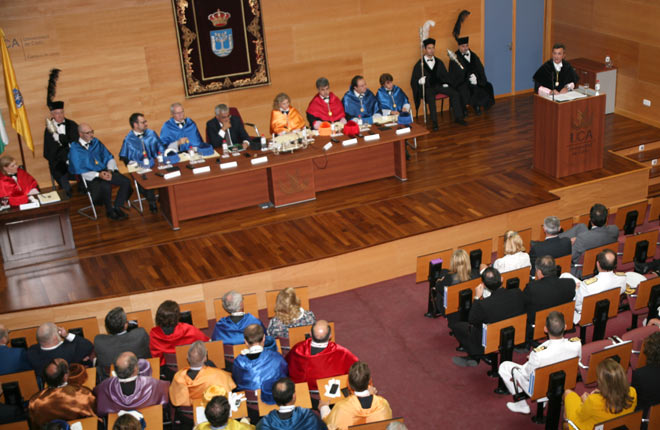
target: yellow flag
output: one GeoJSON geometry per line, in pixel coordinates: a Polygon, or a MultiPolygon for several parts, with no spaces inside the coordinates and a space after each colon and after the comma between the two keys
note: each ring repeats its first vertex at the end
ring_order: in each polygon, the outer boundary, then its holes
{"type": "Polygon", "coordinates": [[[4,31],[0,28],[0,42],[2,53],[2,59],[5,90],[7,98],[7,103],[10,116],[10,121],[12,126],[23,138],[28,148],[34,153],[34,146],[30,128],[22,95],[18,87],[15,76],[14,71],[5,41],[5,36],[4,31]]]}

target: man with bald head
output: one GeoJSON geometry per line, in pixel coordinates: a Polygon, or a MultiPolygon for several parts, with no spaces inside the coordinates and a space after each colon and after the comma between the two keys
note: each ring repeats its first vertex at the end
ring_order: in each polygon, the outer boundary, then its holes
{"type": "Polygon", "coordinates": [[[189,366],[178,371],[174,376],[169,390],[171,402],[174,406],[192,406],[191,399],[197,399],[202,398],[205,390],[212,385],[217,385],[225,388],[227,392],[231,392],[236,386],[230,374],[223,370],[212,367],[206,365],[207,357],[207,350],[205,344],[200,341],[196,341],[189,347],[187,358],[189,366]]]}
{"type": "Polygon", "coordinates": [[[28,411],[32,429],[41,429],[43,425],[55,419],[70,420],[87,417],[95,416],[96,403],[94,395],[89,388],[74,384],[69,384],[68,380],[69,374],[69,368],[66,360],[59,358],[51,359],[44,367],[43,376],[46,388],[32,396],[29,402],[28,411]]]}
{"type": "Polygon", "coordinates": [[[164,405],[168,403],[168,393],[169,383],[155,378],[147,374],[149,363],[145,360],[139,360],[133,352],[128,351],[120,354],[114,361],[116,377],[108,378],[94,388],[94,392],[97,398],[97,411],[99,416],[104,416],[124,410],[135,410],[158,404],[164,405]]]}
{"type": "Polygon", "coordinates": [[[132,193],[131,181],[119,172],[115,159],[101,141],[94,136],[94,131],[86,122],[79,125],[79,139],[71,144],[69,152],[69,173],[76,175],[81,175],[86,182],[94,202],[101,202],[105,205],[108,218],[115,220],[127,219],[127,215],[121,210],[132,193]],[[112,184],[119,187],[113,206],[112,199],[112,184]]]}
{"type": "Polygon", "coordinates": [[[9,340],[8,331],[4,325],[0,324],[0,375],[19,372],[31,369],[26,357],[26,350],[22,348],[10,348],[8,345],[9,340]]]}
{"type": "Polygon", "coordinates": [[[93,346],[91,342],[83,337],[70,333],[65,329],[49,322],[41,325],[37,331],[37,338],[38,344],[30,347],[27,352],[27,357],[28,361],[38,376],[42,375],[43,370],[48,363],[55,358],[63,358],[69,363],[79,363],[91,365],[89,358],[93,350],[93,346]]]}
{"type": "Polygon", "coordinates": [[[317,390],[316,380],[332,376],[346,374],[353,363],[357,362],[358,358],[346,348],[330,340],[331,334],[331,328],[326,320],[318,320],[313,325],[311,331],[311,337],[293,346],[286,358],[289,368],[289,376],[295,383],[306,382],[311,390],[317,390]]]}

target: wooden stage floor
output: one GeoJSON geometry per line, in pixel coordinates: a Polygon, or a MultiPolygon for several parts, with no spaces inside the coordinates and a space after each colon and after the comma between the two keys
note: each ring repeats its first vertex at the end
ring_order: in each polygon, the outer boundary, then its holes
{"type": "MultiPolygon", "coordinates": [[[[82,196],[74,196],[71,218],[78,256],[72,259],[52,262],[18,271],[0,278],[0,313],[134,294],[242,276],[327,258],[480,219],[554,201],[559,198],[547,190],[586,182],[639,169],[641,165],[606,151],[603,169],[556,180],[532,169],[533,125],[532,95],[528,94],[500,99],[490,111],[480,116],[469,115],[467,127],[454,125],[446,111],[440,121],[440,130],[418,140],[418,149],[411,152],[407,183],[391,178],[320,193],[317,200],[288,207],[265,209],[255,207],[183,222],[179,231],[172,231],[162,216],[131,211],[128,221],[111,222],[102,215],[96,223],[80,216],[75,211],[87,203],[82,196]]],[[[660,130],[617,115],[607,115],[605,149],[619,149],[660,139],[660,130]]]]}

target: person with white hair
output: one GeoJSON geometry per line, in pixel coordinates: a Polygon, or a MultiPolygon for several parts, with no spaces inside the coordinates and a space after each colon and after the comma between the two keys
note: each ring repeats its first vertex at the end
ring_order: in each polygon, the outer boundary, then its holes
{"type": "Polygon", "coordinates": [[[172,104],[170,107],[171,118],[164,123],[160,132],[160,138],[163,144],[167,147],[177,147],[181,151],[186,151],[191,147],[199,147],[203,142],[196,123],[191,119],[186,117],[182,104],[177,102],[172,104]]]}
{"type": "MultiPolygon", "coordinates": [[[[566,237],[559,237],[561,226],[559,218],[555,216],[549,216],[544,219],[543,225],[543,229],[545,233],[545,239],[542,241],[531,241],[529,254],[531,265],[531,275],[535,273],[535,265],[536,258],[548,255],[556,259],[571,254],[572,247],[570,238],[566,237]]],[[[561,270],[568,271],[568,266],[561,270]]]]}
{"type": "Polygon", "coordinates": [[[222,304],[224,309],[229,315],[217,321],[212,336],[212,341],[220,340],[225,344],[234,345],[245,343],[244,334],[245,328],[252,324],[258,324],[265,328],[260,320],[249,313],[244,312],[243,298],[242,294],[232,290],[223,295],[222,300],[222,304]]]}

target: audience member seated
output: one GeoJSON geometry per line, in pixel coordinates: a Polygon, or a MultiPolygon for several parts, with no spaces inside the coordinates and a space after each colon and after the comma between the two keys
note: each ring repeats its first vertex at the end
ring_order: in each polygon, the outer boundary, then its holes
{"type": "Polygon", "coordinates": [[[558,278],[556,271],[556,264],[554,260],[549,254],[536,259],[535,265],[536,269],[535,276],[535,280],[529,282],[526,287],[523,293],[527,315],[527,339],[531,341],[536,312],[545,309],[567,303],[574,300],[576,292],[576,285],[574,279],[558,278]]]}
{"type": "Polygon", "coordinates": [[[495,260],[492,267],[496,269],[501,273],[507,272],[530,266],[530,256],[525,251],[523,241],[519,234],[515,231],[510,230],[505,233],[504,238],[504,256],[495,260]]]}
{"type": "Polygon", "coordinates": [[[305,122],[302,116],[291,104],[289,96],[284,93],[279,93],[273,101],[273,109],[271,113],[270,126],[270,130],[271,134],[282,134],[296,130],[299,130],[305,127],[305,122]]]}
{"type": "Polygon", "coordinates": [[[295,405],[296,400],[295,385],[291,379],[285,377],[278,380],[272,387],[273,396],[278,409],[272,411],[261,419],[257,425],[257,429],[262,430],[295,430],[299,429],[312,430],[323,430],[328,429],[326,425],[312,410],[296,406],[295,405]]]}
{"type": "Polygon", "coordinates": [[[472,269],[469,256],[467,252],[460,248],[453,251],[448,269],[442,269],[436,284],[436,306],[440,314],[444,314],[444,286],[448,286],[457,284],[480,277],[478,268],[472,269]]]}
{"type": "Polygon", "coordinates": [[[647,410],[650,406],[660,403],[660,332],[656,332],[649,336],[644,343],[644,352],[646,355],[647,361],[646,366],[633,370],[631,386],[637,391],[638,399],[637,409],[647,410]]]}
{"type": "Polygon", "coordinates": [[[27,358],[30,364],[38,376],[42,375],[44,368],[55,358],[63,358],[68,363],[72,363],[91,364],[90,356],[93,351],[93,346],[91,342],[83,337],[70,333],[65,329],[61,327],[57,327],[54,323],[44,323],[37,330],[37,337],[38,345],[32,345],[27,352],[27,358]]]}
{"type": "Polygon", "coordinates": [[[28,410],[32,429],[41,429],[43,425],[55,419],[70,420],[87,417],[95,416],[96,399],[91,390],[83,386],[72,384],[68,384],[69,368],[67,361],[61,358],[54,358],[44,367],[43,378],[47,387],[33,396],[29,401],[28,410]]]}
{"type": "Polygon", "coordinates": [[[464,357],[455,357],[451,360],[460,367],[471,367],[476,366],[483,355],[482,336],[482,325],[496,322],[525,313],[524,299],[522,291],[518,288],[512,289],[499,288],[502,284],[500,272],[489,266],[482,273],[482,283],[476,288],[474,299],[467,322],[459,321],[450,321],[450,327],[459,343],[459,351],[465,351],[468,355],[464,357]],[[492,293],[488,298],[482,299],[485,287],[492,293]]]}
{"type": "Polygon", "coordinates": [[[192,119],[186,117],[182,103],[174,103],[170,106],[171,118],[164,123],[160,132],[160,138],[164,146],[169,149],[174,149],[178,151],[187,151],[191,147],[198,147],[203,144],[203,141],[196,124],[192,119]]]}
{"type": "Polygon", "coordinates": [[[229,316],[222,318],[216,323],[212,336],[213,341],[220,340],[225,344],[233,345],[245,343],[243,334],[246,327],[252,324],[264,324],[255,316],[244,312],[243,297],[240,293],[232,290],[226,293],[222,298],[222,303],[223,307],[229,316]]]}
{"type": "Polygon", "coordinates": [[[609,358],[600,362],[597,368],[597,388],[590,393],[586,392],[580,396],[569,388],[565,391],[564,402],[565,417],[581,430],[591,430],[597,424],[634,411],[637,403],[637,394],[635,388],[629,386],[626,375],[621,365],[613,359],[609,358]]]}
{"type": "Polygon", "coordinates": [[[0,197],[7,197],[9,206],[18,206],[29,202],[29,197],[39,193],[38,185],[35,179],[23,169],[19,167],[15,159],[11,156],[5,155],[0,158],[0,197]]]}
{"type": "Polygon", "coordinates": [[[108,373],[110,366],[115,360],[121,352],[131,351],[139,358],[147,358],[151,357],[149,346],[149,336],[144,328],[140,327],[134,327],[129,330],[129,326],[126,314],[122,307],[116,307],[109,311],[105,318],[105,326],[108,334],[99,334],[94,339],[94,348],[97,358],[96,366],[99,370],[99,374],[102,380],[108,377],[108,373]]]}
{"type": "Polygon", "coordinates": [[[273,404],[272,393],[272,384],[277,380],[283,377],[287,376],[288,367],[286,361],[278,352],[263,348],[266,336],[261,325],[257,324],[253,324],[245,328],[244,335],[248,348],[242,351],[240,355],[236,358],[233,364],[232,373],[233,379],[237,386],[237,390],[254,390],[261,389],[262,393],[262,400],[266,403],[273,404]]]}
{"type": "Polygon", "coordinates": [[[296,327],[306,325],[310,325],[314,323],[316,319],[314,313],[308,310],[303,309],[300,305],[300,300],[295,293],[295,289],[289,287],[279,292],[276,300],[274,317],[270,320],[267,331],[268,335],[279,338],[289,338],[288,329],[291,327],[296,327]]]}
{"type": "Polygon", "coordinates": [[[76,175],[81,175],[86,182],[93,201],[102,201],[105,206],[108,218],[115,220],[122,220],[128,218],[122,209],[132,193],[131,181],[119,172],[115,159],[101,141],[94,136],[94,132],[88,124],[82,123],[79,128],[80,139],[71,144],[69,152],[69,173],[76,175]],[[119,188],[113,205],[112,199],[112,184],[119,188]]]}
{"type": "MultiPolygon", "coordinates": [[[[563,337],[566,326],[563,313],[552,311],[546,318],[544,331],[550,339],[532,350],[526,363],[522,365],[509,361],[502,362],[499,367],[499,374],[510,393],[514,395],[522,391],[531,397],[530,386],[530,377],[536,369],[568,359],[581,356],[581,343],[579,338],[567,339],[563,337]]],[[[525,398],[514,402],[507,402],[507,408],[513,412],[530,414],[530,408],[525,398]]]]}
{"type": "Polygon", "coordinates": [[[169,300],[165,300],[158,308],[155,319],[156,326],[151,329],[150,336],[150,349],[152,357],[161,357],[161,366],[165,364],[164,354],[169,353],[174,354],[176,346],[191,344],[198,340],[205,342],[210,340],[207,336],[194,326],[179,321],[180,317],[180,310],[179,306],[176,302],[169,300]]]}
{"type": "Polygon", "coordinates": [[[199,424],[195,428],[195,430],[213,430],[217,429],[234,430],[254,430],[255,426],[229,418],[231,409],[228,399],[224,396],[214,396],[207,404],[204,411],[207,421],[199,424]]]}
{"type": "Polygon", "coordinates": [[[352,78],[349,90],[345,94],[342,99],[343,104],[347,119],[372,123],[372,119],[373,115],[380,112],[380,107],[377,98],[367,87],[366,80],[362,75],[357,75],[352,78]]]}
{"type": "Polygon", "coordinates": [[[403,112],[410,112],[410,104],[408,98],[401,88],[393,84],[394,79],[390,73],[383,73],[379,79],[380,87],[377,92],[377,97],[380,107],[384,114],[397,114],[403,112]]]}
{"type": "Polygon", "coordinates": [[[348,381],[351,395],[338,401],[331,412],[327,403],[322,401],[319,405],[319,410],[324,421],[329,427],[334,426],[341,430],[347,430],[349,426],[380,421],[392,418],[392,411],[387,400],[377,395],[377,391],[372,384],[370,369],[366,363],[358,361],[351,366],[348,375],[348,381]]]}
{"type": "Polygon", "coordinates": [[[179,369],[175,375],[169,388],[170,398],[172,405],[177,406],[192,406],[192,400],[202,398],[205,390],[212,385],[216,385],[224,388],[227,392],[231,392],[236,386],[229,373],[223,370],[208,366],[206,363],[208,356],[206,347],[202,341],[195,341],[188,350],[187,359],[190,367],[179,369]]]}
{"type": "Polygon", "coordinates": [[[345,114],[342,102],[332,91],[331,93],[328,79],[324,77],[319,77],[316,82],[317,93],[310,102],[306,111],[307,120],[312,128],[318,130],[322,122],[327,122],[332,123],[337,122],[346,123],[345,114]]]}
{"type": "Polygon", "coordinates": [[[306,382],[311,390],[317,390],[317,380],[332,376],[346,374],[352,364],[358,361],[357,357],[346,348],[330,341],[331,333],[331,328],[327,321],[319,320],[314,323],[311,330],[311,337],[293,346],[285,358],[288,364],[290,377],[294,383],[306,382]]]}
{"type": "Polygon", "coordinates": [[[142,415],[136,411],[131,411],[130,413],[126,413],[119,415],[114,424],[112,430],[144,430],[141,423],[142,415]],[[139,414],[140,419],[135,417],[139,414]]]}
{"type": "MultiPolygon", "coordinates": [[[[97,398],[97,412],[99,416],[105,416],[111,413],[116,413],[122,410],[135,410],[158,404],[164,405],[168,404],[168,382],[156,379],[149,375],[141,374],[137,356],[132,352],[122,352],[114,362],[117,377],[110,377],[95,387],[94,392],[97,398]]],[[[149,365],[147,360],[139,360],[143,367],[149,365]]]]}
{"type": "MultiPolygon", "coordinates": [[[[617,258],[616,253],[611,250],[607,249],[598,254],[596,264],[598,271],[598,275],[583,281],[573,278],[578,286],[575,298],[575,304],[574,323],[578,323],[581,316],[583,301],[585,297],[615,288],[619,289],[621,294],[624,294],[626,289],[626,277],[624,273],[614,272],[617,264],[617,258]]],[[[571,274],[563,274],[562,277],[571,277],[571,274]]],[[[618,307],[619,303],[610,304],[618,307]]]]}
{"type": "Polygon", "coordinates": [[[12,348],[8,346],[9,340],[9,335],[8,331],[4,325],[0,324],[0,375],[19,372],[31,369],[29,362],[27,361],[26,350],[22,348],[12,348]]]}
{"type": "MultiPolygon", "coordinates": [[[[586,250],[608,244],[617,241],[619,232],[617,225],[606,225],[608,214],[607,208],[601,204],[594,204],[590,210],[590,218],[589,227],[581,223],[575,225],[570,229],[560,234],[559,237],[564,238],[570,238],[572,243],[572,265],[577,264],[580,258],[586,250]]],[[[579,272],[573,268],[572,273],[577,275],[579,272]]]]}
{"type": "MultiPolygon", "coordinates": [[[[546,236],[544,241],[531,241],[529,257],[532,265],[530,274],[534,275],[535,271],[534,265],[537,257],[548,255],[556,259],[571,254],[572,247],[570,238],[566,237],[558,237],[561,229],[561,224],[559,218],[555,216],[549,216],[544,219],[543,228],[546,236]]],[[[568,271],[569,267],[561,269],[568,271]]]]}

